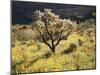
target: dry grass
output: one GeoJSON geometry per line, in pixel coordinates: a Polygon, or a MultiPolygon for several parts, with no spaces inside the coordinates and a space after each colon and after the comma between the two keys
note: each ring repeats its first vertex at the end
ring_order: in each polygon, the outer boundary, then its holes
{"type": "Polygon", "coordinates": [[[57,46],[56,50],[56,54],[54,55],[53,56],[50,50],[46,45],[41,42],[32,40],[24,41],[20,41],[16,40],[15,45],[12,49],[12,59],[13,65],[16,65],[15,70],[16,73],[22,73],[39,72],[43,72],[54,71],[73,70],[90,69],[94,69],[96,68],[95,55],[95,36],[90,37],[86,35],[85,34],[81,36],[75,32],[74,32],[69,36],[68,40],[62,40],[58,46],[57,46]],[[70,47],[71,44],[75,44],[76,46],[75,50],[73,50],[68,53],[66,53],[62,54],[62,52],[67,50],[71,48],[70,47]],[[82,43],[81,47],[79,44],[79,40],[78,42],[79,38],[82,42],[82,43]],[[91,38],[93,41],[92,43],[89,39],[91,38]],[[23,61],[25,62],[22,62],[23,61]],[[20,63],[21,62],[23,63],[20,63]]]}

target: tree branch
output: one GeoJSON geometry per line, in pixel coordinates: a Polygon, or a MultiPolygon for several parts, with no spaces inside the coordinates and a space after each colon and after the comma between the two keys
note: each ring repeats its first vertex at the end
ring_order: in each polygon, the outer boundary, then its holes
{"type": "Polygon", "coordinates": [[[38,31],[39,32],[41,37],[42,37],[42,41],[51,48],[50,44],[43,38],[45,38],[42,34],[38,27],[37,28],[37,24],[36,27],[38,31]]]}
{"type": "Polygon", "coordinates": [[[52,34],[49,32],[48,27],[48,22],[46,20],[45,25],[45,27],[46,31],[51,38],[52,38],[52,34]]]}
{"type": "Polygon", "coordinates": [[[60,33],[59,39],[58,40],[56,44],[54,45],[57,46],[60,42],[60,41],[66,38],[66,40],[71,33],[73,28],[71,25],[70,25],[68,29],[70,29],[70,31],[65,35],[67,36],[62,37],[62,33],[66,30],[62,30],[60,33]]]}
{"type": "Polygon", "coordinates": [[[62,34],[62,32],[60,32],[59,35],[57,43],[54,45],[56,46],[60,43],[62,34]]]}
{"type": "Polygon", "coordinates": [[[55,36],[54,40],[55,42],[58,38],[60,33],[59,32],[57,36],[55,36]]]}
{"type": "Polygon", "coordinates": [[[45,40],[43,34],[42,36],[42,40],[45,44],[49,46],[50,50],[51,49],[51,45],[45,40]]]}
{"type": "Polygon", "coordinates": [[[52,45],[53,47],[54,43],[54,40],[52,35],[49,31],[47,26],[50,25],[47,23],[50,23],[46,21],[45,26],[47,33],[50,37],[52,45]]]}
{"type": "Polygon", "coordinates": [[[68,29],[70,29],[70,31],[65,35],[67,36],[62,37],[61,40],[66,39],[68,39],[68,37],[71,33],[73,28],[70,24],[68,29]]]}

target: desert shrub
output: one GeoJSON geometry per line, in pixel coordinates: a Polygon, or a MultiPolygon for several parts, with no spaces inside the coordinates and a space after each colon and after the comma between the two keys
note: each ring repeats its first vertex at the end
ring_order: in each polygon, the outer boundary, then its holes
{"type": "Polygon", "coordinates": [[[34,13],[34,17],[35,21],[34,20],[33,25],[38,32],[43,43],[47,45],[54,54],[55,52],[56,47],[60,42],[60,41],[64,39],[67,40],[68,36],[71,35],[72,30],[74,30],[73,27],[74,25],[72,24],[74,24],[71,20],[67,19],[62,19],[59,17],[60,16],[55,14],[50,10],[52,9],[44,9],[44,12],[42,12],[39,10],[38,10],[34,13]],[[48,44],[48,40],[49,38],[50,42],[48,44]]]}
{"type": "Polygon", "coordinates": [[[87,35],[91,32],[93,32],[95,34],[96,25],[95,24],[96,22],[92,19],[88,19],[90,20],[85,20],[85,22],[81,22],[81,23],[77,25],[77,30],[78,34],[83,35],[86,33],[88,33],[85,35],[87,35]]]}
{"type": "Polygon", "coordinates": [[[71,44],[70,45],[68,49],[67,47],[67,49],[62,51],[61,54],[66,54],[71,53],[76,50],[77,46],[77,45],[73,43],[71,44]]]}
{"type": "Polygon", "coordinates": [[[81,39],[78,39],[78,42],[79,46],[82,46],[83,42],[81,39]]]}
{"type": "Polygon", "coordinates": [[[35,33],[31,27],[31,25],[29,26],[30,25],[25,26],[27,25],[14,25],[12,29],[12,39],[14,40],[25,41],[32,40],[37,38],[36,33],[36,31],[35,33]]]}

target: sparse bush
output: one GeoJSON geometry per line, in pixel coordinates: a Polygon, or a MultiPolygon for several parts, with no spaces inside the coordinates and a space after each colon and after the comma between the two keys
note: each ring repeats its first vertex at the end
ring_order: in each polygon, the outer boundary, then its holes
{"type": "Polygon", "coordinates": [[[59,18],[59,15],[55,15],[52,11],[51,13],[51,9],[45,9],[44,12],[38,11],[37,11],[34,13],[35,21],[33,24],[33,25],[38,32],[40,36],[40,38],[41,38],[43,43],[44,43],[50,48],[53,53],[55,53],[56,46],[60,43],[61,40],[66,39],[67,41],[68,36],[72,34],[71,33],[73,29],[73,24],[70,20],[62,19],[59,18]],[[50,41],[50,42],[49,44],[47,39],[51,40],[50,41]]]}
{"type": "Polygon", "coordinates": [[[76,50],[77,46],[76,44],[70,44],[70,47],[60,53],[62,54],[66,54],[71,53],[76,50]]]}
{"type": "Polygon", "coordinates": [[[83,42],[81,39],[78,39],[78,42],[79,46],[82,46],[83,42]]]}

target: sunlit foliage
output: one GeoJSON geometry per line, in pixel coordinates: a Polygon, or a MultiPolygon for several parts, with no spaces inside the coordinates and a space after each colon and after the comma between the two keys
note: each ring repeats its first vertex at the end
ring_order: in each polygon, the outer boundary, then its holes
{"type": "MultiPolygon", "coordinates": [[[[12,33],[12,74],[21,73],[41,72],[61,71],[74,70],[92,69],[95,69],[96,67],[96,55],[95,55],[96,50],[95,46],[96,47],[95,29],[95,22],[92,20],[88,20],[86,21],[81,23],[77,25],[75,23],[74,29],[76,29],[77,30],[72,31],[70,35],[65,39],[61,40],[57,46],[56,45],[55,52],[56,50],[55,54],[52,54],[52,52],[48,45],[47,45],[41,41],[39,34],[35,29],[34,31],[34,26],[30,25],[17,25],[13,26],[12,33]],[[90,22],[91,21],[93,22],[90,22]],[[75,27],[76,25],[76,28],[75,27]],[[32,34],[34,35],[31,35],[32,34]],[[35,36],[36,35],[38,36],[35,36]]],[[[52,28],[53,25],[58,22],[60,24],[58,21],[59,20],[59,16],[52,13],[51,14],[51,10],[45,10],[45,14],[49,13],[50,19],[52,15],[53,19],[54,18],[51,23],[54,23],[49,26],[52,27],[48,30],[54,35],[53,39],[54,38],[56,37],[55,33],[59,30],[59,32],[61,27],[59,28],[60,25],[57,25],[58,29],[54,27],[52,28]],[[55,21],[57,20],[57,22],[55,21]],[[56,22],[53,22],[54,21],[56,22]],[[56,29],[53,29],[54,28],[56,29]],[[53,31],[54,30],[56,31],[53,31]]],[[[41,17],[44,14],[39,11],[36,11],[40,16],[36,15],[36,20],[39,19],[39,22],[37,22],[37,26],[39,24],[43,25],[45,23],[41,21],[41,17]]],[[[47,40],[47,34],[45,34],[44,26],[40,26],[44,29],[41,29],[43,36],[44,34],[46,38],[48,43],[51,43],[50,36],[47,40]]],[[[69,20],[61,20],[60,18],[60,22],[65,23],[65,24],[70,22],[73,23],[69,20]],[[62,22],[63,21],[65,22],[62,22]]],[[[65,35],[65,33],[62,34],[65,35]]],[[[57,41],[56,39],[55,43],[57,41]]]]}

